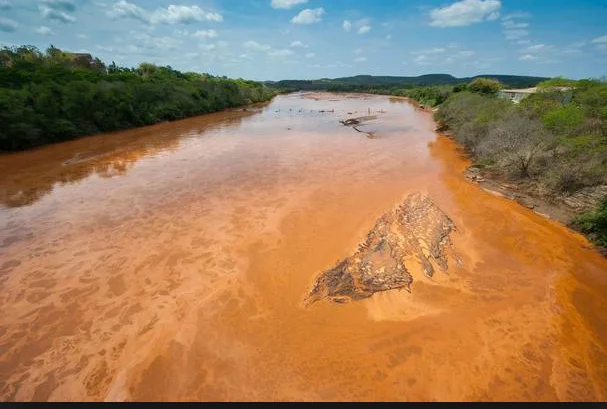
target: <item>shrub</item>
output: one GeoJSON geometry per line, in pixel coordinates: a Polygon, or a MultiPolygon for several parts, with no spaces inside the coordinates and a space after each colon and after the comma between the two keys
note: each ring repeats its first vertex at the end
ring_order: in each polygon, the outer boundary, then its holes
{"type": "Polygon", "coordinates": [[[603,246],[607,246],[607,196],[601,203],[596,210],[584,214],[578,217],[574,220],[574,224],[585,233],[589,234],[593,241],[603,246]]]}
{"type": "Polygon", "coordinates": [[[498,81],[493,79],[485,78],[476,78],[468,84],[467,89],[471,92],[484,95],[494,95],[502,88],[502,84],[498,81]]]}
{"type": "Polygon", "coordinates": [[[495,122],[491,123],[486,135],[478,145],[478,156],[482,158],[492,158],[498,166],[511,171],[522,177],[531,177],[538,157],[544,152],[550,137],[544,130],[540,122],[521,115],[516,111],[511,111],[508,115],[495,122]]]}
{"type": "Polygon", "coordinates": [[[545,113],[542,117],[542,122],[547,129],[556,134],[563,135],[567,135],[574,134],[581,126],[584,122],[585,118],[581,109],[574,105],[571,104],[545,113]]]}

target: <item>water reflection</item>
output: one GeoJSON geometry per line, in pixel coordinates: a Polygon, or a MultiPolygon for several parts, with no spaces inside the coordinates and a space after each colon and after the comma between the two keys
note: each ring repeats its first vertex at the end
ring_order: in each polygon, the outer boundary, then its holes
{"type": "Polygon", "coordinates": [[[189,119],[107,134],[94,136],[40,148],[32,151],[0,155],[0,174],[4,175],[0,183],[0,205],[11,208],[31,205],[53,191],[55,186],[77,183],[93,175],[105,178],[123,176],[132,169],[137,161],[164,152],[169,152],[177,150],[184,138],[198,137],[224,127],[240,127],[243,120],[261,112],[265,104],[261,104],[252,108],[231,110],[189,119]]]}

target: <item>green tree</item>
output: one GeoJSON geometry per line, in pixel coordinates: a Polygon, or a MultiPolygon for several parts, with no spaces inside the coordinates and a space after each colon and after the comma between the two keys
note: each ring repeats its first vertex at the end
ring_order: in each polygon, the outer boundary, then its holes
{"type": "Polygon", "coordinates": [[[476,78],[467,85],[467,90],[474,93],[485,95],[491,95],[495,94],[502,88],[502,84],[498,81],[493,79],[478,77],[480,78],[476,78]]]}

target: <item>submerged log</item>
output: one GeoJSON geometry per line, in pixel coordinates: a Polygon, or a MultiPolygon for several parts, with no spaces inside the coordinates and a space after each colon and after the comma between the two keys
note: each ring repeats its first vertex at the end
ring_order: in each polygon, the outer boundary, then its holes
{"type": "Polygon", "coordinates": [[[371,115],[369,116],[365,116],[347,119],[345,120],[340,120],[339,122],[346,126],[350,126],[357,125],[361,124],[363,122],[372,120],[377,119],[377,116],[371,115]]]}
{"type": "Polygon", "coordinates": [[[344,120],[340,120],[339,122],[346,126],[350,126],[359,124],[360,122],[360,121],[354,118],[352,119],[344,120]]]}

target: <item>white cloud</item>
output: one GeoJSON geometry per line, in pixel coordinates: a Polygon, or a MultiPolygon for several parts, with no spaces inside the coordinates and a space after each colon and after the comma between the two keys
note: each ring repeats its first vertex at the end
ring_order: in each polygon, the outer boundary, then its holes
{"type": "Polygon", "coordinates": [[[353,60],[356,62],[363,62],[367,61],[367,58],[365,57],[358,57],[353,60]]]}
{"type": "Polygon", "coordinates": [[[457,50],[460,46],[452,43],[444,47],[439,47],[409,52],[412,56],[417,56],[411,61],[418,65],[443,64],[449,64],[458,61],[462,61],[462,59],[467,59],[477,54],[471,50],[463,50],[459,51],[457,50]],[[440,57],[444,55],[442,59],[440,57]]]}
{"type": "Polygon", "coordinates": [[[301,24],[305,25],[319,22],[323,19],[321,18],[325,13],[324,8],[318,8],[314,9],[306,9],[302,11],[290,20],[294,24],[301,24]]]}
{"type": "Polygon", "coordinates": [[[596,38],[591,41],[591,43],[596,44],[600,44],[607,43],[607,35],[604,35],[604,36],[596,38]]]}
{"type": "Polygon", "coordinates": [[[516,43],[520,45],[526,45],[531,43],[531,40],[525,39],[527,40],[518,40],[516,43]]]}
{"type": "Polygon", "coordinates": [[[308,48],[308,46],[304,44],[300,41],[296,40],[297,41],[293,41],[290,45],[292,47],[297,47],[308,48]]]}
{"type": "Polygon", "coordinates": [[[269,51],[271,48],[271,46],[264,44],[260,44],[255,41],[250,40],[244,43],[244,47],[251,50],[256,51],[269,51]]]}
{"type": "Polygon", "coordinates": [[[500,13],[498,12],[493,12],[485,19],[488,21],[494,21],[498,19],[500,15],[500,13]]]}
{"type": "Polygon", "coordinates": [[[11,3],[7,0],[0,0],[0,10],[10,10],[12,7],[11,3]]]}
{"type": "Polygon", "coordinates": [[[530,34],[529,27],[528,23],[514,21],[514,19],[530,18],[530,14],[525,12],[517,12],[506,15],[502,20],[503,33],[506,39],[512,41],[517,41],[518,44],[523,44],[527,41],[526,43],[531,43],[526,40],[520,40],[530,34]]]}
{"type": "Polygon", "coordinates": [[[507,40],[517,40],[529,35],[529,31],[524,29],[520,29],[518,30],[505,30],[504,33],[506,37],[507,40]]]}
{"type": "Polygon", "coordinates": [[[270,50],[267,54],[270,56],[276,56],[281,57],[293,55],[295,53],[291,50],[287,49],[278,49],[274,50],[270,50]]]}
{"type": "Polygon", "coordinates": [[[428,57],[424,55],[420,55],[413,59],[413,63],[414,62],[419,65],[427,65],[431,63],[428,61],[428,57]]]}
{"type": "Polygon", "coordinates": [[[410,52],[410,54],[415,55],[436,54],[440,54],[445,52],[447,50],[444,48],[434,48],[430,49],[427,49],[418,51],[414,51],[410,52]]]}
{"type": "Polygon", "coordinates": [[[59,7],[54,4],[51,3],[47,4],[39,4],[39,10],[43,18],[54,21],[67,24],[68,23],[73,23],[77,20],[74,17],[63,11],[64,7],[59,7]]]}
{"type": "Polygon", "coordinates": [[[289,9],[297,5],[304,4],[305,4],[309,1],[307,0],[272,0],[271,3],[271,7],[275,9],[289,9]]]}
{"type": "Polygon", "coordinates": [[[155,37],[145,33],[134,31],[130,31],[129,36],[136,44],[125,44],[123,39],[116,37],[115,41],[121,44],[114,46],[105,46],[99,45],[96,47],[100,50],[113,53],[118,58],[125,58],[125,55],[133,55],[156,56],[163,55],[168,51],[176,50],[181,43],[180,41],[170,37],[155,37]]]}
{"type": "Polygon", "coordinates": [[[532,61],[537,60],[537,57],[534,56],[530,54],[525,54],[519,58],[519,60],[524,61],[532,61]]]}
{"type": "Polygon", "coordinates": [[[113,5],[107,13],[110,18],[132,18],[144,22],[154,24],[187,24],[206,21],[217,22],[223,21],[223,17],[219,13],[205,11],[196,6],[170,5],[166,8],[159,8],[153,12],[149,12],[136,5],[125,0],[121,0],[113,5]]]}
{"type": "Polygon", "coordinates": [[[189,24],[189,23],[206,21],[219,22],[223,21],[223,17],[219,14],[214,12],[208,12],[204,11],[197,6],[170,5],[165,9],[160,8],[151,14],[150,22],[154,24],[189,24]]]}
{"type": "Polygon", "coordinates": [[[470,50],[465,50],[464,51],[460,51],[459,50],[458,55],[464,57],[469,57],[475,55],[475,52],[470,50]]]}
{"type": "Polygon", "coordinates": [[[359,27],[358,32],[358,34],[364,34],[370,31],[371,30],[371,26],[367,25],[362,25],[364,26],[359,27]]]}
{"type": "Polygon", "coordinates": [[[210,39],[218,37],[218,32],[212,29],[208,29],[210,30],[199,30],[193,33],[192,36],[197,38],[204,39],[210,39]]]}
{"type": "Polygon", "coordinates": [[[392,37],[392,35],[391,34],[387,34],[385,37],[386,40],[390,40],[392,37]]]}
{"type": "Polygon", "coordinates": [[[81,33],[79,34],[77,34],[76,37],[82,39],[87,39],[88,37],[88,35],[81,33]]]}
{"type": "Polygon", "coordinates": [[[544,44],[534,44],[536,45],[531,45],[521,50],[520,52],[526,54],[532,53],[536,53],[542,51],[548,50],[552,48],[551,46],[547,46],[544,44]]]}
{"type": "Polygon", "coordinates": [[[221,41],[219,41],[213,44],[203,43],[198,45],[198,47],[201,51],[201,55],[206,56],[204,57],[211,60],[209,61],[215,61],[216,59],[220,60],[224,60],[228,57],[232,55],[231,53],[225,53],[225,49],[228,45],[228,43],[221,41]]]}
{"type": "Polygon", "coordinates": [[[483,69],[487,68],[491,66],[491,64],[483,61],[484,62],[479,61],[475,61],[471,64],[473,65],[478,69],[483,69]]]}
{"type": "Polygon", "coordinates": [[[354,50],[354,54],[362,54],[363,50],[361,48],[357,48],[354,50]]]}
{"type": "Polygon", "coordinates": [[[559,63],[562,61],[555,59],[548,59],[544,60],[539,60],[538,63],[541,64],[554,64],[559,63]]]}
{"type": "Polygon", "coordinates": [[[0,17],[0,31],[7,32],[11,32],[16,30],[19,26],[19,25],[16,21],[6,18],[0,17]]]}
{"type": "Polygon", "coordinates": [[[107,46],[97,45],[96,48],[102,51],[111,52],[112,52],[116,51],[115,47],[111,47],[107,46]]]}
{"type": "Polygon", "coordinates": [[[136,46],[144,50],[151,51],[160,51],[164,52],[168,50],[176,50],[181,43],[180,39],[179,41],[171,37],[161,36],[163,37],[158,37],[152,36],[146,33],[131,31],[131,35],[137,42],[136,46]]]}
{"type": "Polygon", "coordinates": [[[353,28],[355,28],[358,34],[363,34],[367,33],[372,30],[371,24],[371,20],[367,18],[363,18],[354,22],[348,20],[344,20],[342,24],[343,29],[348,32],[353,28]]]}
{"type": "Polygon", "coordinates": [[[519,29],[526,28],[530,25],[527,23],[517,23],[512,20],[507,20],[502,22],[502,26],[507,29],[519,29]]]}
{"type": "Polygon", "coordinates": [[[195,52],[188,52],[190,53],[186,53],[185,56],[186,58],[191,59],[199,56],[199,53],[195,52]]]}
{"type": "Polygon", "coordinates": [[[311,58],[315,57],[316,54],[312,52],[311,52],[309,54],[308,52],[305,56],[307,57],[305,58],[311,58]]]}
{"type": "Polygon", "coordinates": [[[241,54],[240,54],[238,58],[243,59],[251,59],[252,57],[245,53],[241,54]]]}
{"type": "Polygon", "coordinates": [[[440,27],[457,27],[466,26],[488,20],[496,20],[499,16],[499,11],[502,3],[498,0],[463,0],[447,6],[431,10],[430,15],[431,21],[429,26],[440,27]]]}
{"type": "Polygon", "coordinates": [[[47,36],[52,35],[54,35],[54,33],[49,27],[45,26],[42,26],[38,28],[34,31],[38,34],[47,36]]]}
{"type": "Polygon", "coordinates": [[[136,19],[142,21],[149,21],[149,17],[147,12],[133,3],[129,3],[124,0],[120,0],[120,1],[112,5],[111,9],[106,13],[109,17],[114,18],[131,18],[136,19]]]}
{"type": "Polygon", "coordinates": [[[74,12],[76,8],[75,3],[71,0],[40,0],[39,3],[43,4],[50,8],[57,10],[61,10],[69,12],[74,12]]]}
{"type": "Polygon", "coordinates": [[[527,12],[515,12],[505,15],[502,19],[502,21],[508,21],[514,19],[526,19],[531,18],[531,14],[527,12]]]}
{"type": "Polygon", "coordinates": [[[607,52],[607,34],[603,36],[599,37],[592,40],[591,43],[596,45],[595,48],[602,52],[607,52]]]}

